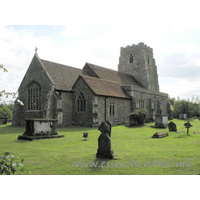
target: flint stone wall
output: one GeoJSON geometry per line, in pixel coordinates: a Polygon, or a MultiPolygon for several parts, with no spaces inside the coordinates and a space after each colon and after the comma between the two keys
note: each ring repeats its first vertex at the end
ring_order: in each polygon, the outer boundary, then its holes
{"type": "MultiPolygon", "coordinates": [[[[43,118],[43,112],[44,112],[46,108],[44,103],[48,93],[51,91],[53,92],[54,89],[49,79],[37,58],[34,56],[29,67],[25,76],[24,77],[18,90],[18,99],[22,101],[24,104],[24,106],[22,106],[18,103],[15,100],[15,105],[13,115],[13,125],[25,125],[25,118],[43,118]],[[40,84],[41,88],[41,110],[37,111],[29,111],[28,108],[28,100],[27,95],[28,97],[28,91],[27,89],[28,85],[32,83],[34,81],[40,84]]],[[[48,118],[52,118],[53,119],[55,115],[53,103],[55,97],[54,96],[52,92],[49,97],[49,105],[50,103],[48,114],[49,112],[49,114],[48,118]]]]}
{"type": "Polygon", "coordinates": [[[73,100],[73,123],[74,125],[87,126],[99,126],[103,120],[104,122],[105,120],[105,97],[106,99],[106,120],[111,121],[109,122],[113,125],[121,124],[125,124],[128,123],[129,119],[128,120],[128,115],[130,112],[130,100],[128,99],[117,98],[111,97],[98,96],[94,94],[93,93],[88,87],[82,79],[80,79],[77,83],[74,89],[73,100]],[[77,109],[77,97],[80,93],[81,92],[84,94],[86,102],[86,111],[84,112],[78,112],[77,109]],[[110,104],[115,105],[114,116],[110,116],[110,104]]]}

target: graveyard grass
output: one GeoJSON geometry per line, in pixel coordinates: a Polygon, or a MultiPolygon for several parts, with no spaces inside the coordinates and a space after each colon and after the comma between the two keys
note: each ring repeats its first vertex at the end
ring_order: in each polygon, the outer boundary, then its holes
{"type": "MultiPolygon", "coordinates": [[[[49,175],[57,174],[58,175],[98,175],[102,174],[107,175],[166,175],[195,175],[200,174],[200,134],[193,134],[194,131],[200,131],[200,123],[197,119],[189,121],[193,126],[190,130],[189,135],[187,135],[187,129],[183,126],[186,121],[176,119],[171,120],[177,124],[177,131],[184,131],[178,134],[173,132],[169,132],[169,136],[164,138],[150,138],[156,132],[164,129],[158,129],[147,127],[153,123],[144,124],[147,126],[134,128],[130,128],[123,126],[113,126],[111,136],[111,146],[114,153],[114,160],[102,159],[97,159],[96,154],[98,146],[98,138],[100,134],[97,128],[74,127],[58,128],[57,130],[59,135],[65,135],[65,137],[56,139],[49,139],[30,141],[17,140],[17,137],[23,133],[26,128],[7,125],[0,125],[0,155],[7,151],[24,159],[25,172],[18,170],[16,174],[49,175]],[[85,141],[83,134],[84,131],[89,132],[89,138],[85,141]],[[88,167],[81,167],[81,162],[88,164],[88,167]],[[97,167],[90,166],[90,162],[95,164],[98,162],[97,167]],[[75,163],[80,165],[77,167],[71,165],[75,163]],[[179,164],[183,164],[185,158],[184,167],[179,164]],[[135,166],[133,162],[136,162],[137,166],[135,166]]],[[[165,129],[168,133],[168,129],[165,129]]]]}

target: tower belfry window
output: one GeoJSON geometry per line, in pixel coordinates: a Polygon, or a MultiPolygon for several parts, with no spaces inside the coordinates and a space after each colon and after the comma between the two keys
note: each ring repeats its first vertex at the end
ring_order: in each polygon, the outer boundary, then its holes
{"type": "Polygon", "coordinates": [[[129,63],[133,63],[133,56],[134,55],[130,54],[129,61],[129,63]]]}

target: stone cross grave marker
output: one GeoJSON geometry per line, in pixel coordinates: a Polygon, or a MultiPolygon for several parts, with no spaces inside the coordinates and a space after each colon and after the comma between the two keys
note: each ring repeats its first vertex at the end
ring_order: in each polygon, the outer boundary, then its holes
{"type": "Polygon", "coordinates": [[[189,128],[193,127],[194,126],[190,124],[189,121],[183,125],[187,128],[187,134],[189,134],[189,128]]]}

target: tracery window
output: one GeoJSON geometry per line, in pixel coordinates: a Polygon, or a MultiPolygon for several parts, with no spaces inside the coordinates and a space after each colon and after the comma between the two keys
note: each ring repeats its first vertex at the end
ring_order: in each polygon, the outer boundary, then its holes
{"type": "Polygon", "coordinates": [[[129,63],[133,63],[133,56],[134,55],[130,54],[129,61],[129,63]]]}
{"type": "Polygon", "coordinates": [[[78,94],[77,103],[77,111],[80,112],[86,111],[86,101],[84,96],[82,92],[80,92],[79,96],[78,94]]]}
{"type": "Polygon", "coordinates": [[[32,82],[28,87],[27,89],[28,91],[28,110],[41,110],[41,88],[40,84],[36,82],[32,82]]]}

